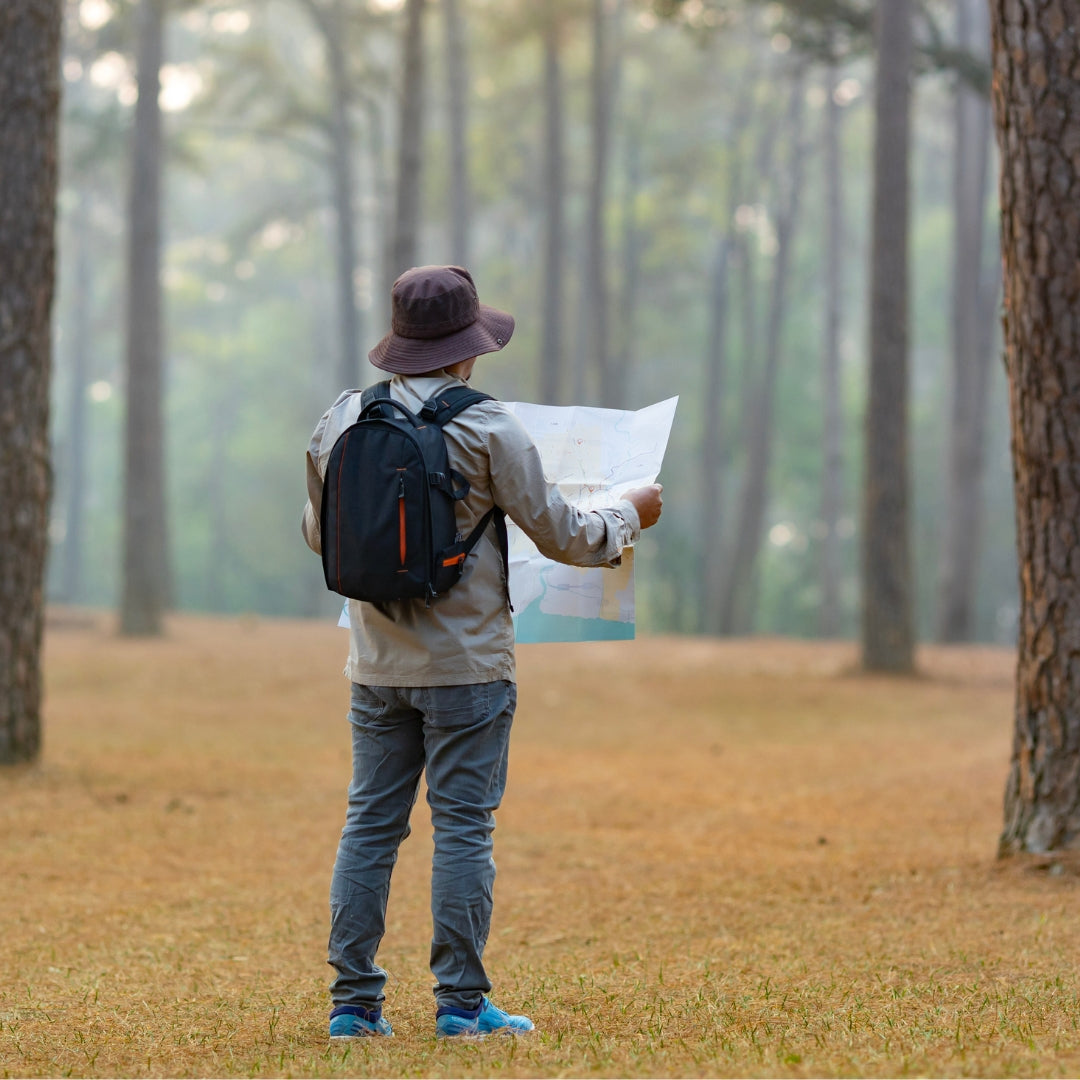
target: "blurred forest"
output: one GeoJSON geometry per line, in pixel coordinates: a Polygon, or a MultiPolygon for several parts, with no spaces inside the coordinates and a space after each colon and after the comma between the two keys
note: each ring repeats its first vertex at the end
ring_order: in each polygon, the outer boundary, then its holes
{"type": "MultiPolygon", "coordinates": [[[[501,398],[636,408],[678,393],[681,400],[664,470],[665,518],[641,540],[637,565],[640,631],[856,636],[859,606],[859,500],[866,384],[874,59],[865,18],[872,4],[598,0],[173,0],[160,8],[162,380],[168,605],[178,609],[329,617],[338,607],[300,536],[304,453],[313,424],[343,388],[375,380],[365,354],[386,330],[389,281],[409,263],[467,262],[484,301],[515,313],[518,329],[507,353],[481,360],[473,381],[501,398]]],[[[925,0],[917,14],[911,179],[910,437],[916,628],[920,639],[1016,641],[1017,585],[1005,380],[999,357],[996,161],[979,59],[989,50],[984,5],[975,0],[925,0]],[[957,563],[973,571],[968,615],[949,615],[957,563]],[[964,452],[952,445],[957,430],[973,430],[964,452]]],[[[127,262],[140,5],[124,0],[71,0],[66,9],[53,425],[56,469],[48,592],[53,602],[116,607],[122,587],[127,262]]]]}

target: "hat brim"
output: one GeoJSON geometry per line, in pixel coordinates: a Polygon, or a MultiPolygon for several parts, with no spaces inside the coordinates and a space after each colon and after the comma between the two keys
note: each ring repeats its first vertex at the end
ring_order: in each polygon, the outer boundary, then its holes
{"type": "Polygon", "coordinates": [[[397,374],[419,374],[438,370],[474,356],[500,351],[509,342],[515,327],[514,316],[480,303],[477,320],[463,329],[442,337],[430,339],[409,338],[390,332],[367,354],[374,367],[397,374]]]}

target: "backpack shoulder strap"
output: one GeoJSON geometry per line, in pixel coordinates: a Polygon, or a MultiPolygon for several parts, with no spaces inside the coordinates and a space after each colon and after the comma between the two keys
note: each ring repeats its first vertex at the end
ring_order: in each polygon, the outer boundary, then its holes
{"type": "Polygon", "coordinates": [[[451,386],[440,392],[437,396],[425,402],[419,414],[422,419],[441,427],[473,404],[487,400],[494,400],[491,395],[467,386],[451,386]]]}
{"type": "MultiPolygon", "coordinates": [[[[360,415],[363,416],[370,406],[377,401],[391,401],[390,380],[384,380],[362,390],[360,415]]],[[[388,410],[380,409],[377,414],[384,417],[390,414],[388,410]]]]}

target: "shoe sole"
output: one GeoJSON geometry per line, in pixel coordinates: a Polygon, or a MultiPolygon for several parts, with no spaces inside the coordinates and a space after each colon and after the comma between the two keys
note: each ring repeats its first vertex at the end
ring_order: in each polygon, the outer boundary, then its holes
{"type": "Polygon", "coordinates": [[[480,1041],[492,1036],[503,1037],[513,1037],[528,1036],[535,1033],[535,1028],[523,1030],[506,1027],[487,1032],[436,1033],[436,1039],[454,1039],[474,1041],[480,1041]]]}

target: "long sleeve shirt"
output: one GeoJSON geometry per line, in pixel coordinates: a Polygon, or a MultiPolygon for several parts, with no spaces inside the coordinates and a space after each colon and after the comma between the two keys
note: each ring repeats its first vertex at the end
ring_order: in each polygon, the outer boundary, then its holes
{"type": "MultiPolygon", "coordinates": [[[[460,581],[434,601],[405,600],[379,604],[349,600],[350,652],[345,674],[351,681],[368,685],[399,686],[458,685],[515,679],[514,635],[502,554],[493,523],[487,528],[465,563],[460,581]]],[[[635,506],[624,499],[607,509],[583,511],[567,503],[554,483],[547,482],[536,446],[519,420],[499,401],[476,403],[444,426],[450,466],[468,478],[471,492],[455,506],[458,530],[465,536],[494,504],[499,507],[531,538],[543,555],[556,561],[581,566],[617,566],[623,547],[636,542],[641,527],[635,506]]],[[[356,390],[343,393],[317,424],[307,452],[307,504],[303,511],[302,532],[311,550],[321,554],[320,513],[325,465],[336,440],[359,417],[361,396],[356,390]]],[[[390,395],[415,413],[441,390],[462,380],[443,371],[423,376],[394,376],[390,395]]]]}

